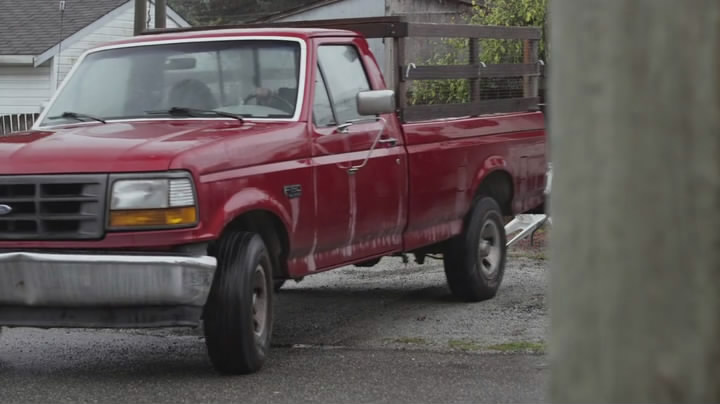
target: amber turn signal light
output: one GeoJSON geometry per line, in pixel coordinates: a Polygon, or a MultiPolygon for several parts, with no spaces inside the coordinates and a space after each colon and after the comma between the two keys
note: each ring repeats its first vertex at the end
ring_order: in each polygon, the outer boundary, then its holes
{"type": "Polygon", "coordinates": [[[143,210],[132,210],[110,211],[110,227],[115,228],[169,227],[174,226],[183,226],[192,225],[197,222],[197,214],[196,207],[184,207],[180,208],[157,209],[143,210]]]}

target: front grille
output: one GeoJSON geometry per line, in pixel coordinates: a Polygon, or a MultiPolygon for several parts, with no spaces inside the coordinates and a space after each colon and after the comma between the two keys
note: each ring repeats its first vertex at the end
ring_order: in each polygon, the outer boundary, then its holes
{"type": "Polygon", "coordinates": [[[5,212],[9,209],[0,209],[0,240],[86,240],[102,238],[104,231],[107,179],[107,175],[46,175],[42,176],[0,176],[0,205],[10,206],[10,213],[5,212]]]}

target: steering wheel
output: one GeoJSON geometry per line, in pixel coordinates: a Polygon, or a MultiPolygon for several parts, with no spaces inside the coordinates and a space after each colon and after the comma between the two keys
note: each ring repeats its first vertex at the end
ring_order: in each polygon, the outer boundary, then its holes
{"type": "MultiPolygon", "coordinates": [[[[283,104],[289,107],[289,108],[290,109],[285,112],[291,113],[295,108],[296,107],[283,98],[275,94],[271,94],[267,97],[277,100],[278,100],[283,104]]],[[[244,99],[244,103],[247,104],[250,99],[256,98],[257,100],[258,96],[255,94],[251,94],[244,99]]],[[[256,104],[259,105],[261,104],[256,104]]]]}

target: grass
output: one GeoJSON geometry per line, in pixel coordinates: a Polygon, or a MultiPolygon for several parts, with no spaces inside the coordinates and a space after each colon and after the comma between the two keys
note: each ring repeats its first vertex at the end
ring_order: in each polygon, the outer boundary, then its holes
{"type": "MultiPolygon", "coordinates": [[[[450,349],[468,352],[487,351],[497,351],[505,353],[528,353],[540,354],[545,353],[546,349],[545,343],[541,342],[518,341],[486,346],[474,341],[466,339],[452,339],[447,342],[450,349]]],[[[432,342],[420,337],[399,337],[395,338],[385,338],[384,341],[390,343],[408,345],[430,345],[432,342]]]]}
{"type": "Polygon", "coordinates": [[[544,261],[548,260],[546,251],[529,251],[521,250],[519,251],[509,251],[507,256],[514,257],[519,257],[526,258],[539,261],[544,261]]]}
{"type": "Polygon", "coordinates": [[[478,351],[484,349],[481,345],[475,342],[468,340],[451,340],[447,343],[450,348],[464,351],[478,351]]]}
{"type": "Polygon", "coordinates": [[[451,349],[469,352],[476,351],[487,351],[485,350],[497,351],[505,353],[529,353],[540,354],[545,353],[546,348],[544,343],[540,342],[531,342],[527,341],[511,342],[488,346],[484,346],[474,341],[468,340],[448,340],[448,345],[451,349]]]}
{"type": "Polygon", "coordinates": [[[409,345],[427,345],[428,343],[429,342],[424,339],[419,337],[401,337],[397,338],[393,338],[387,339],[385,340],[392,343],[404,344],[409,345]]]}
{"type": "Polygon", "coordinates": [[[545,352],[545,344],[536,342],[518,341],[520,342],[513,342],[494,345],[487,347],[488,349],[507,353],[512,352],[522,352],[543,353],[545,352]]]}

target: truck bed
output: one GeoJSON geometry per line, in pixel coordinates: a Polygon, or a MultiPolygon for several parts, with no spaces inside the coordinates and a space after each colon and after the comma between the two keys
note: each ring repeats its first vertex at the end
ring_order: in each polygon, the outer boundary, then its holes
{"type": "Polygon", "coordinates": [[[481,180],[492,175],[500,181],[507,181],[513,191],[501,204],[505,214],[510,215],[526,212],[542,204],[546,170],[544,118],[541,112],[529,112],[454,119],[441,119],[404,124],[403,128],[408,155],[409,187],[408,200],[408,226],[404,237],[406,250],[412,250],[454,236],[460,232],[464,215],[468,212],[481,180]]]}

